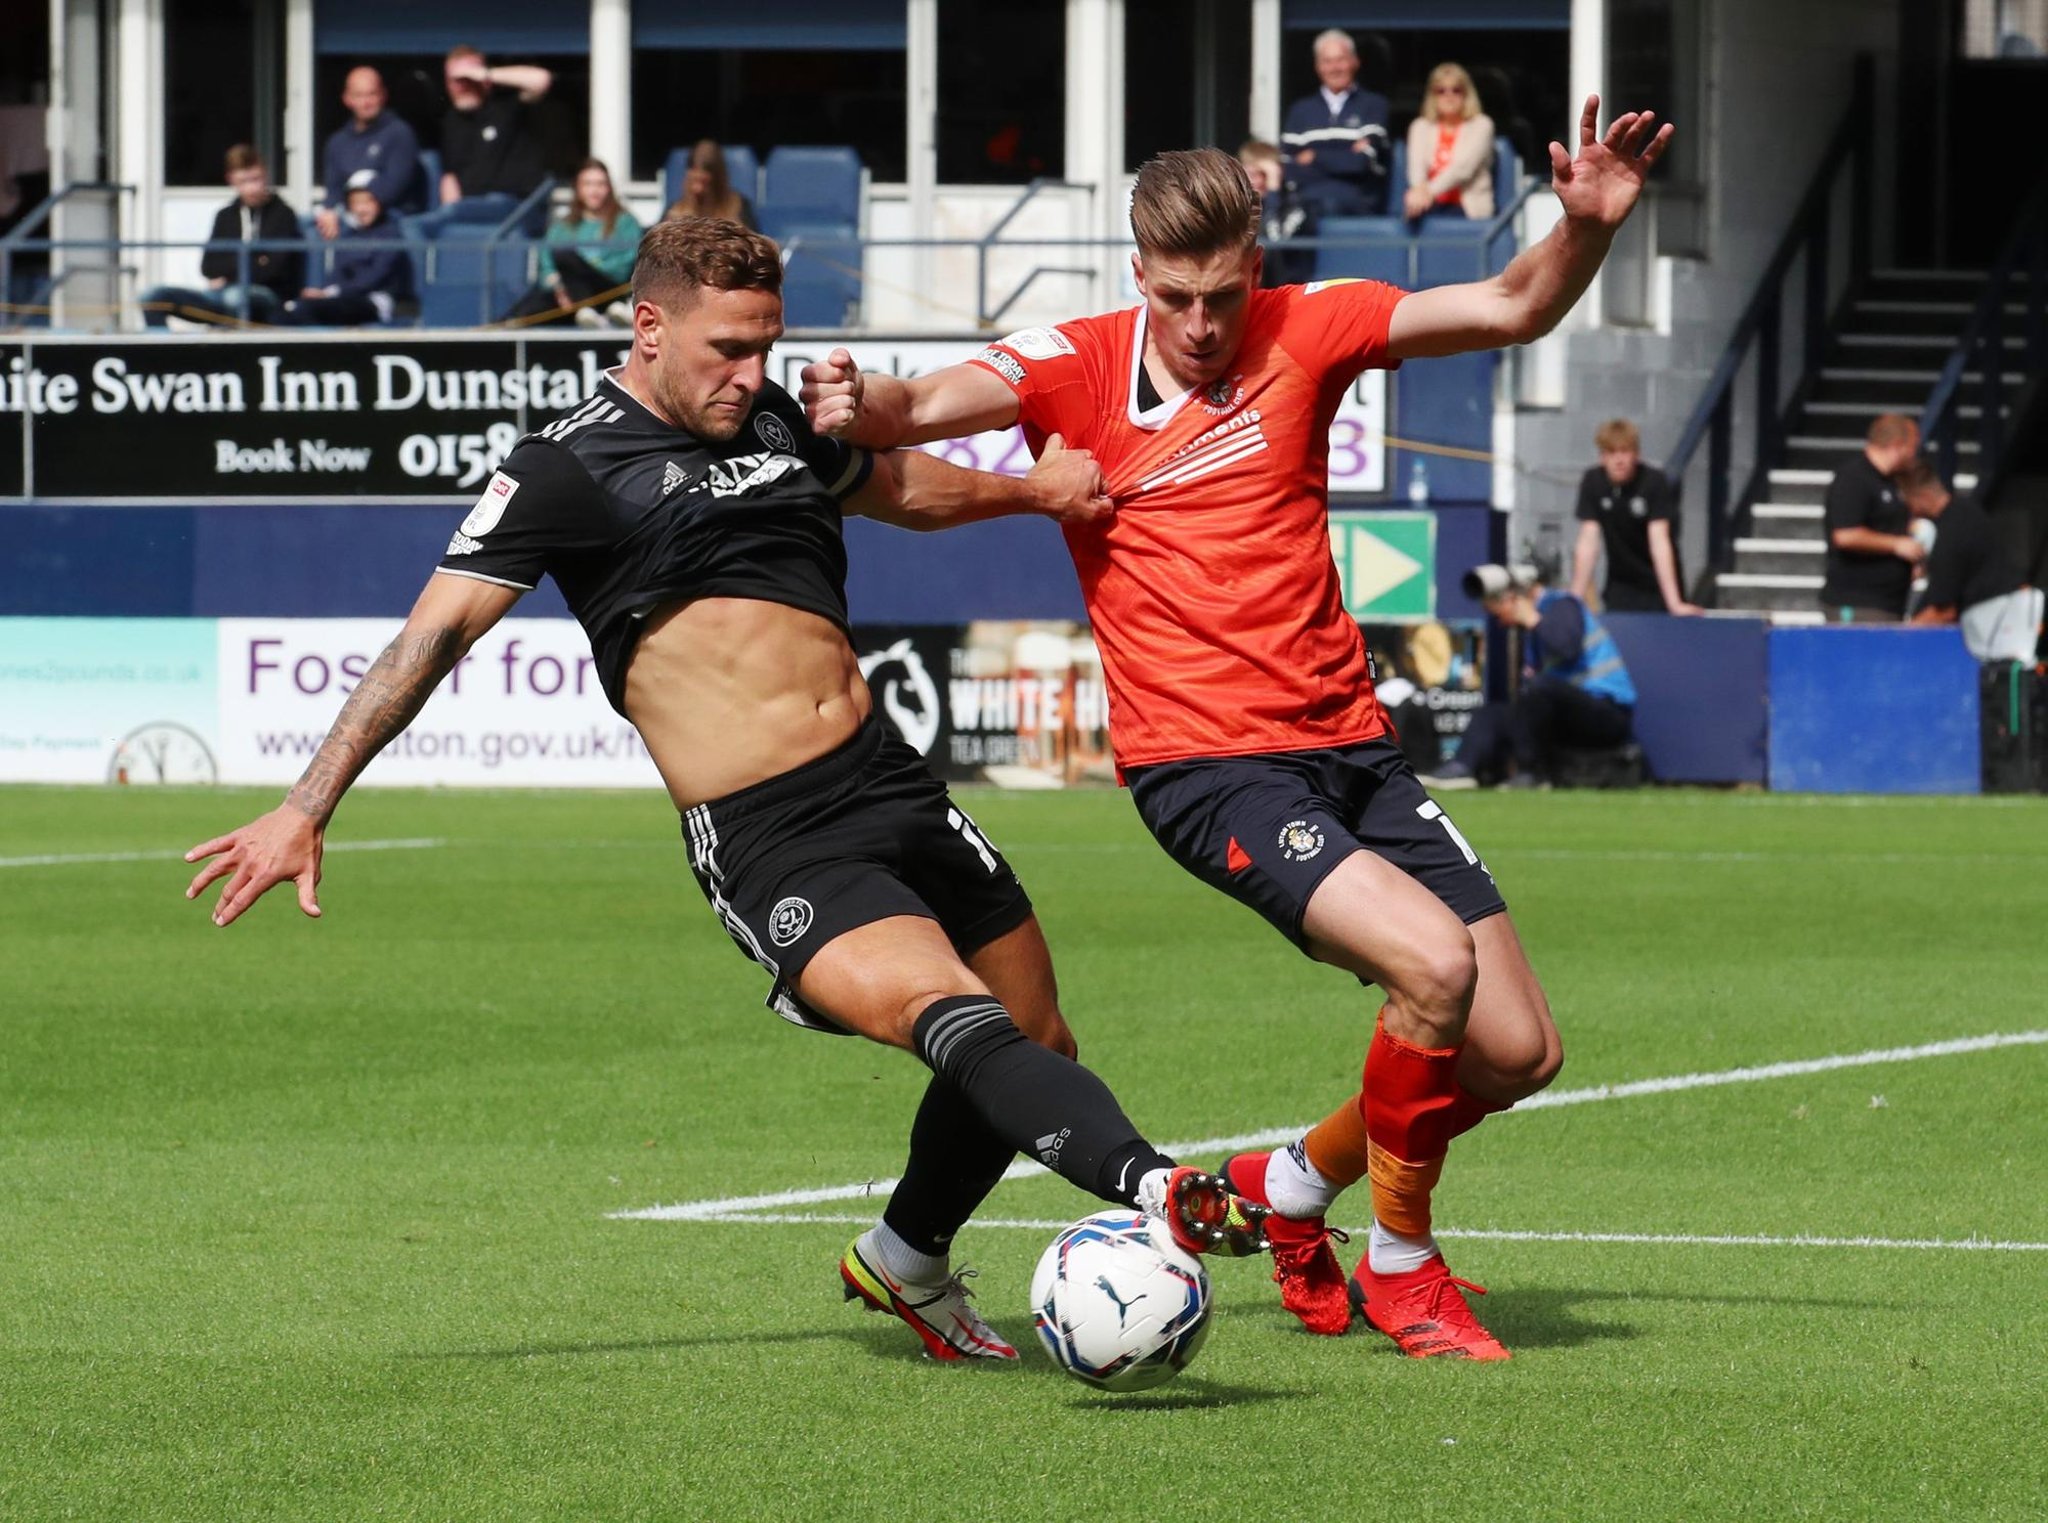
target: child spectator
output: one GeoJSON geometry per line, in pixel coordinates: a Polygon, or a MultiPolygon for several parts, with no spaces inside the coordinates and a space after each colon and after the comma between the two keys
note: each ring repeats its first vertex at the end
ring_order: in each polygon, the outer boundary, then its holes
{"type": "Polygon", "coordinates": [[[217,214],[201,263],[206,291],[162,285],[142,294],[141,303],[145,323],[152,327],[196,327],[243,318],[259,323],[274,320],[282,303],[297,293],[304,279],[304,255],[298,248],[302,234],[294,211],[272,192],[264,160],[252,145],[236,144],[225,155],[226,179],[236,197],[217,214]],[[288,242],[293,248],[251,249],[247,257],[248,284],[241,284],[243,266],[239,243],[288,242]]]}
{"type": "Polygon", "coordinates": [[[358,171],[359,184],[352,184],[346,193],[345,220],[337,236],[329,285],[306,288],[280,312],[280,323],[297,326],[343,326],[391,322],[400,302],[410,302],[414,295],[410,258],[398,242],[402,235],[397,219],[387,214],[370,183],[372,171],[358,171]]]}

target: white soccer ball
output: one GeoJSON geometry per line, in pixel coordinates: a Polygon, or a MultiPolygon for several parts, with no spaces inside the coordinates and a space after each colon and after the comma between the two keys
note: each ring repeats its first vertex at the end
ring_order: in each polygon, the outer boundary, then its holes
{"type": "Polygon", "coordinates": [[[1061,1231],[1043,1253],[1034,1274],[1031,1293],[1035,1326],[1053,1360],[1074,1377],[1103,1389],[1128,1393],[1160,1385],[1187,1367],[1206,1338],[1211,1312],[1210,1286],[1199,1261],[1173,1243],[1166,1227],[1140,1212],[1114,1209],[1086,1217],[1061,1231]]]}

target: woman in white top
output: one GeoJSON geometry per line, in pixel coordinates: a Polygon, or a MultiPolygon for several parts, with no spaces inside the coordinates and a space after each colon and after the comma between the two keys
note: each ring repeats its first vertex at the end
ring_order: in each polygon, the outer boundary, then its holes
{"type": "Polygon", "coordinates": [[[1407,136],[1407,188],[1404,195],[1403,214],[1412,221],[1431,215],[1460,214],[1474,220],[1492,217],[1495,210],[1493,187],[1494,123],[1482,112],[1478,94],[1469,74],[1457,63],[1442,63],[1431,72],[1420,115],[1410,125],[1407,136]]]}

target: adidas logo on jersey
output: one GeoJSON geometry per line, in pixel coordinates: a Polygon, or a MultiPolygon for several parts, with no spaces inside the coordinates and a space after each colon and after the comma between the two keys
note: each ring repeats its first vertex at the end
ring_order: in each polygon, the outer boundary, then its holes
{"type": "Polygon", "coordinates": [[[671,460],[665,463],[661,485],[661,496],[665,498],[686,482],[687,476],[681,467],[671,460]]]}

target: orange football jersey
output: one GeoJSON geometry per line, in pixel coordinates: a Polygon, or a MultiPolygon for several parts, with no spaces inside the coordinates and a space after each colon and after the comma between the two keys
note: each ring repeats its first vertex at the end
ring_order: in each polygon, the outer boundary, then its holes
{"type": "Polygon", "coordinates": [[[1012,386],[1034,455],[1053,432],[1095,454],[1118,510],[1108,524],[1065,529],[1104,664],[1112,741],[1120,768],[1188,758],[1316,749],[1368,740],[1387,731],[1387,719],[1373,692],[1364,638],[1346,610],[1331,551],[1327,514],[1327,436],[1344,391],[1368,367],[1393,368],[1386,354],[1391,313],[1405,292],[1375,281],[1334,281],[1254,291],[1240,349],[1222,380],[1140,410],[1138,376],[1145,343],[1145,307],[1010,334],[972,360],[1012,386]]]}

